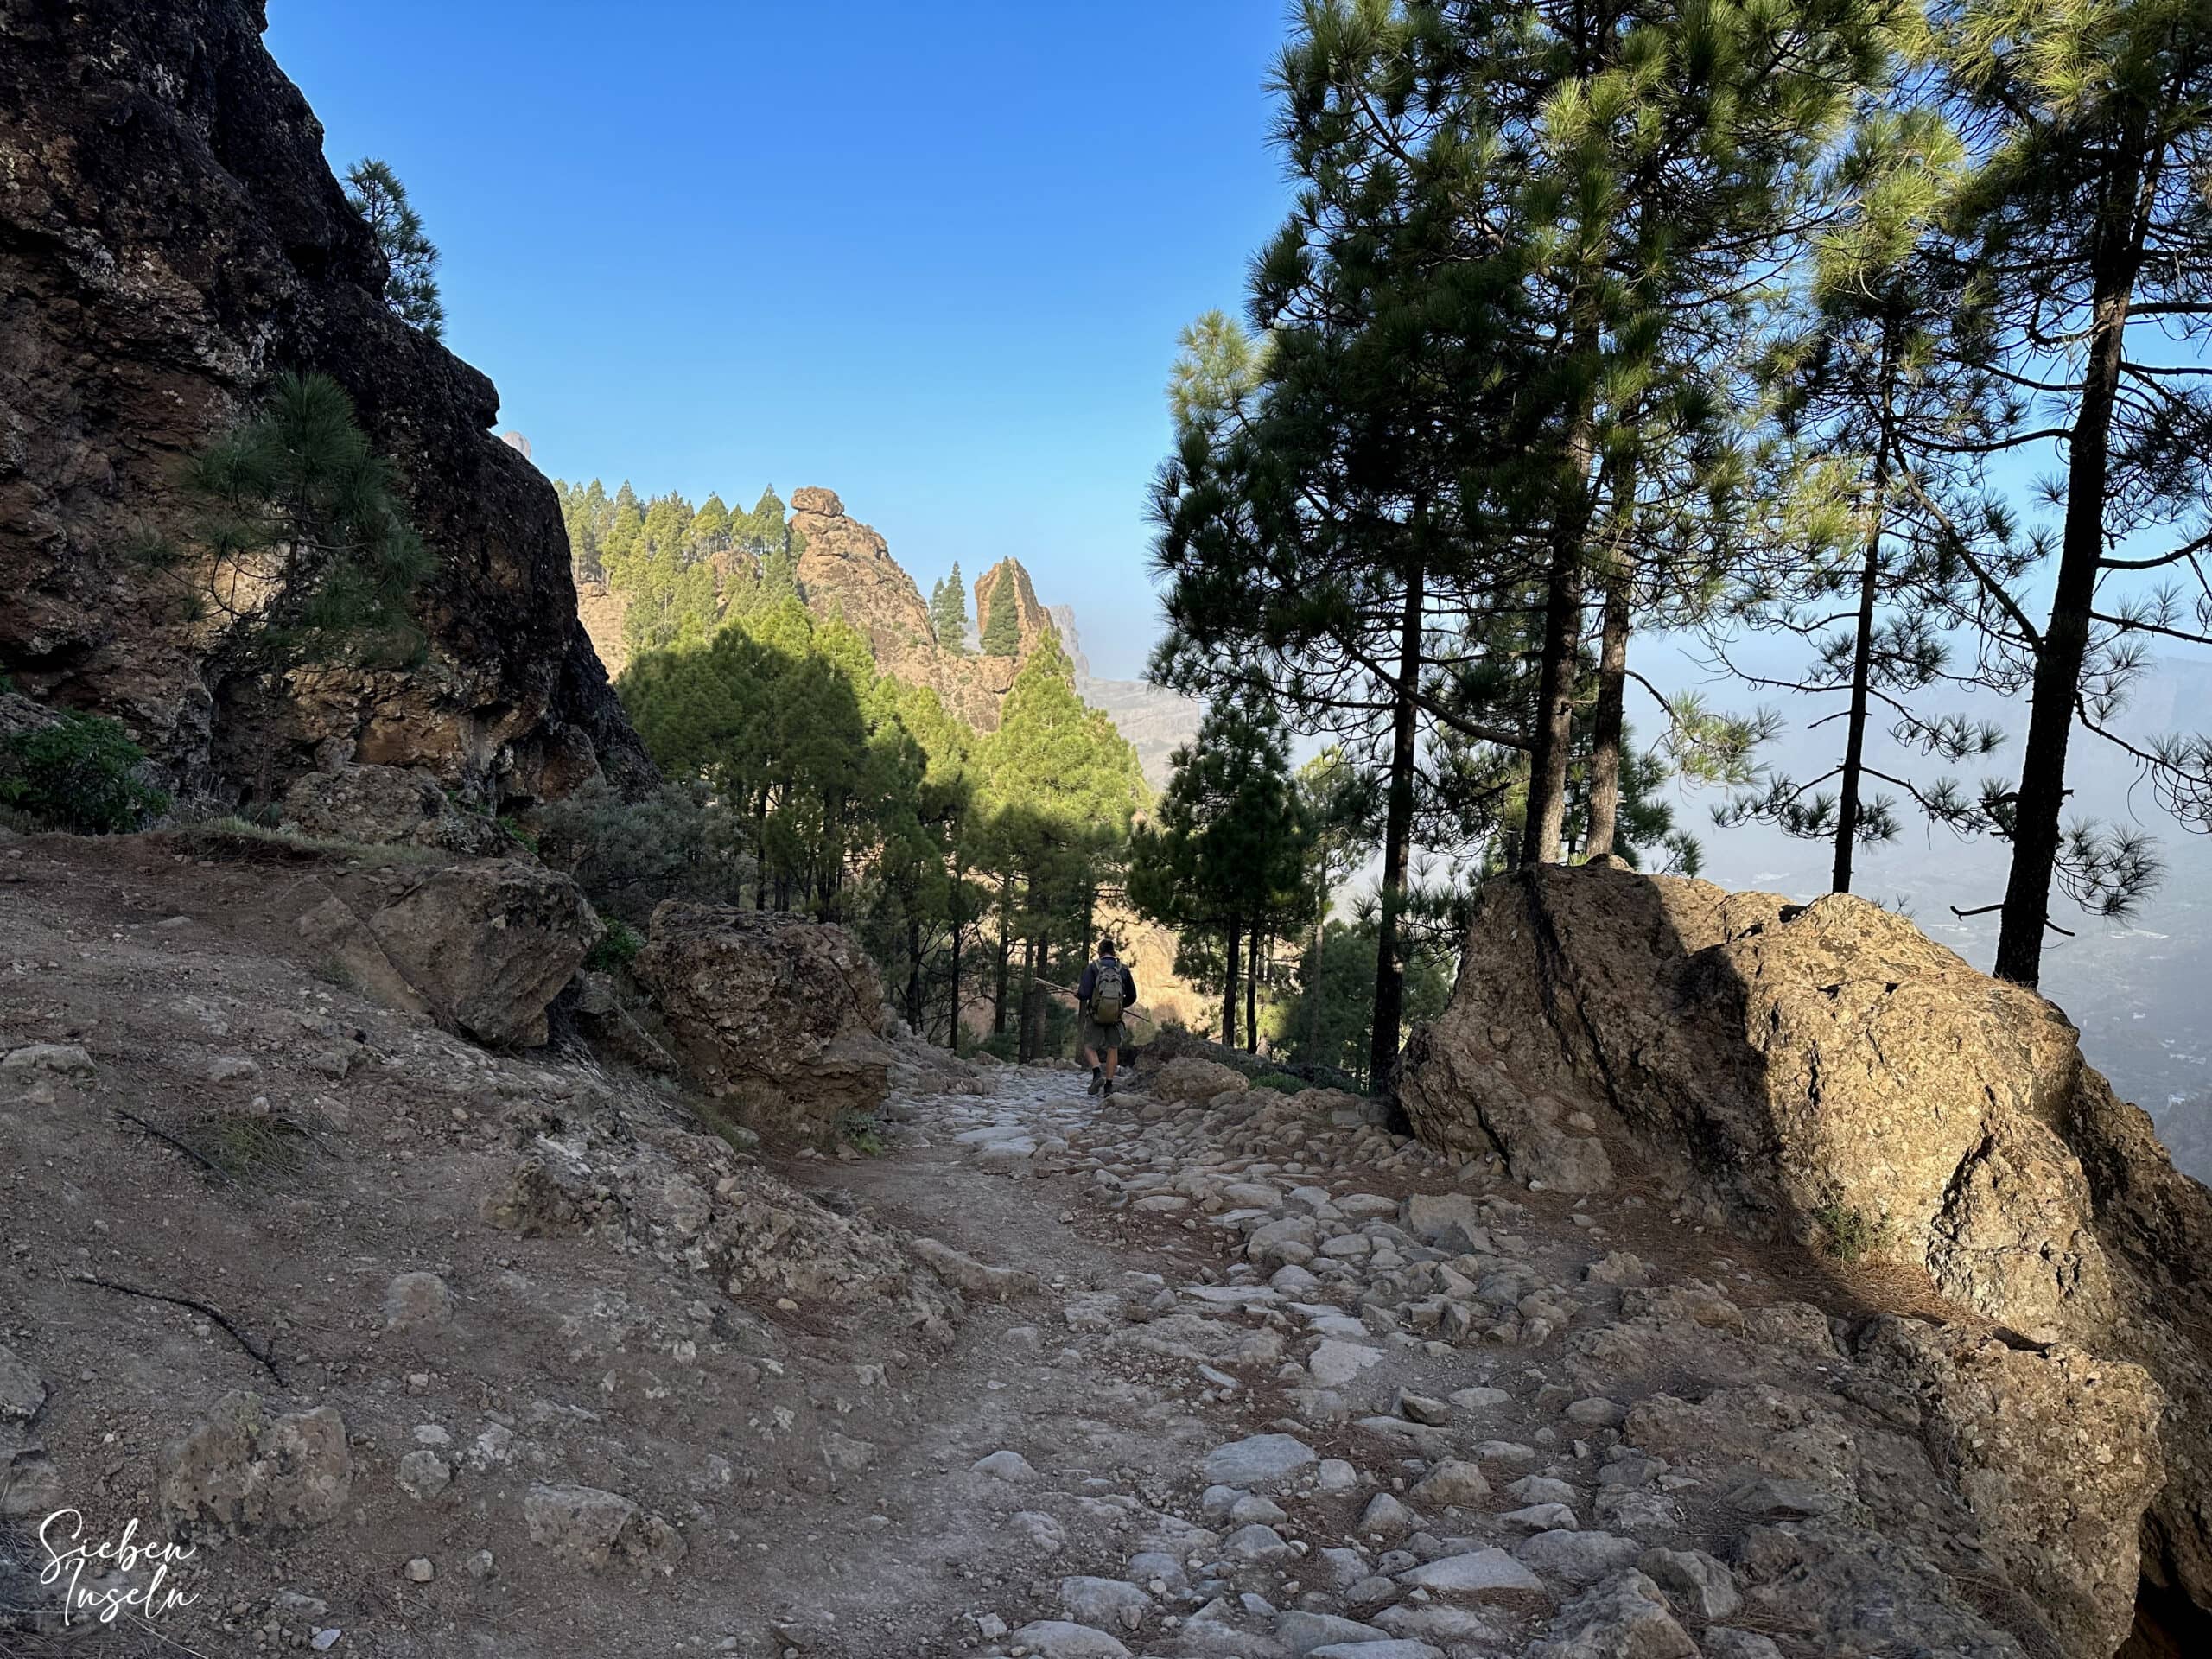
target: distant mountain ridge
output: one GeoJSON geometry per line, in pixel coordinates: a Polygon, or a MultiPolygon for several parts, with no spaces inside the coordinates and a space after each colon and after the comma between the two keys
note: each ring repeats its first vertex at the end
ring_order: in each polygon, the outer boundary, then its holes
{"type": "Polygon", "coordinates": [[[1201,704],[1185,695],[1141,680],[1101,680],[1091,677],[1072,607],[1063,604],[1052,607],[1048,612],[1075,666],[1077,691],[1087,702],[1108,714],[1136,750],[1147,779],[1155,791],[1166,789],[1174,751],[1194,740],[1204,712],[1201,704]]]}

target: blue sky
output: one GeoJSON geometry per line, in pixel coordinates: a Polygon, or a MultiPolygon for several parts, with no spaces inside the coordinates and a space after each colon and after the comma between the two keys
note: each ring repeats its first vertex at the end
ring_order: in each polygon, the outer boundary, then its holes
{"type": "Polygon", "coordinates": [[[1161,393],[1179,326],[1207,306],[1240,304],[1245,261],[1279,222],[1288,193],[1268,137],[1267,71],[1285,29],[1281,0],[1117,0],[1111,5],[848,3],[836,8],[759,3],[389,3],[365,8],[275,0],[268,43],[323,120],[333,167],[377,154],[397,169],[441,248],[450,345],[499,384],[504,425],[524,431],[546,473],[750,500],[763,485],[833,486],[925,588],[957,558],[969,577],[1006,554],[1023,559],[1046,601],[1075,604],[1095,672],[1135,676],[1157,626],[1146,569],[1145,486],[1170,437],[1161,393]]]}

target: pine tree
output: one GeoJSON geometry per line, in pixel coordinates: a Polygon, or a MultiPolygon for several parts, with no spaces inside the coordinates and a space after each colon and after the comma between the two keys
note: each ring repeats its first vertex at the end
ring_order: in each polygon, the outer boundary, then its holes
{"type": "Polygon", "coordinates": [[[1270,346],[1265,335],[1255,339],[1227,313],[1217,308],[1202,314],[1179,334],[1179,349],[1166,392],[1171,415],[1179,433],[1239,419],[1246,413],[1265,382],[1270,346]]]}
{"type": "Polygon", "coordinates": [[[188,550],[151,549],[156,563],[180,577],[189,570],[194,608],[222,621],[227,653],[242,666],[262,671],[287,660],[353,656],[376,662],[402,661],[421,649],[423,637],[410,614],[410,600],[435,563],[404,515],[391,467],[374,452],[346,392],[327,375],[288,373],[278,377],[259,412],[192,458],[183,474],[192,506],[188,550]]]}
{"type": "Polygon", "coordinates": [[[804,598],[798,574],[799,556],[804,549],[804,536],[789,526],[785,505],[771,485],[764,492],[741,526],[734,525],[735,546],[753,556],[759,573],[759,590],[755,603],[766,609],[779,607],[786,601],[804,598]]]}
{"type": "Polygon", "coordinates": [[[960,568],[956,560],[949,577],[933,587],[931,601],[931,613],[938,644],[942,650],[954,655],[967,655],[968,616],[965,588],[960,568]]]}
{"type": "Polygon", "coordinates": [[[443,337],[444,311],[435,274],[440,257],[400,181],[386,162],[364,157],[347,170],[347,200],[367,222],[386,258],[388,270],[384,297],[389,309],[435,340],[443,337]]]}
{"type": "Polygon", "coordinates": [[[710,493],[694,515],[685,537],[687,548],[696,557],[710,558],[728,551],[732,544],[732,523],[730,512],[719,494],[710,493]]]}
{"type": "Polygon", "coordinates": [[[625,479],[613,499],[607,525],[599,538],[599,556],[609,583],[619,588],[629,581],[631,563],[644,553],[645,540],[644,511],[629,481],[625,479]]]}
{"type": "Polygon", "coordinates": [[[982,626],[982,645],[984,654],[1001,658],[1014,657],[1020,651],[1020,634],[1017,588],[1010,563],[1001,565],[991,590],[987,615],[982,626]]]}
{"type": "Polygon", "coordinates": [[[1101,893],[1119,884],[1131,820],[1144,798],[1142,773],[1134,749],[1104,714],[1084,705],[1075,692],[1072,664],[1049,629],[1017,674],[1001,709],[1000,727],[981,746],[977,808],[988,823],[980,838],[982,861],[999,879],[1001,1016],[1014,997],[1013,956],[1021,952],[1017,1055],[1033,1058],[1042,1037],[1041,982],[1056,964],[1069,967],[1082,954],[1101,893]]]}
{"type": "Polygon", "coordinates": [[[1221,948],[1224,1042],[1235,1045],[1240,988],[1245,993],[1247,1046],[1257,1045],[1254,1021],[1259,942],[1299,925],[1314,897],[1306,869],[1309,835],[1288,763],[1288,728],[1270,698],[1256,689],[1217,696],[1210,705],[1194,743],[1176,751],[1172,779],[1160,804],[1155,825],[1140,833],[1133,847],[1129,894],[1139,912],[1174,929],[1211,936],[1221,948]]]}
{"type": "Polygon", "coordinates": [[[2054,883],[2077,902],[2104,915],[2124,914],[2157,876],[2157,863],[2140,834],[2086,821],[2063,825],[2070,739],[2075,724],[2121,747],[2143,768],[2156,798],[2189,829],[2212,831],[2212,734],[2174,734],[2144,744],[2125,741],[2111,727],[2153,639],[2212,641],[2212,584],[2202,559],[2212,403],[2204,365],[2176,362],[2176,343],[2200,344],[2212,330],[2212,205],[2197,184],[2212,130],[2212,16],[2185,0],[2122,0],[2098,6],[1967,0],[1938,14],[1956,111],[1980,164],[1955,218],[1978,283],[1969,301],[1989,354],[2040,396],[2006,440],[2016,449],[2061,445],[2064,477],[2049,493],[2060,522],[2035,543],[2056,564],[2048,602],[1999,577],[1980,581],[1992,645],[2032,696],[2018,788],[1988,794],[1987,810],[2012,849],[1994,969],[2001,978],[2037,984],[2054,883]]]}
{"type": "Polygon", "coordinates": [[[1901,768],[1877,764],[1868,741],[1880,722],[1896,744],[1953,762],[1993,753],[2004,734],[1993,722],[1922,714],[1918,696],[1937,685],[1986,683],[1976,661],[1957,662],[1953,640],[1975,622],[1974,568],[2012,575],[2018,566],[2007,515],[1980,494],[1982,453],[2011,414],[2009,385],[1957,331],[1968,270],[1930,242],[1965,165],[1962,145],[1937,110],[1910,107],[1873,111],[1861,124],[1837,172],[1845,208],[1818,241],[1802,326],[1780,345],[1765,368],[1776,394],[1780,463],[1764,556],[1745,565],[1727,620],[1802,638],[1816,649],[1811,666],[1795,677],[1734,671],[1759,687],[1841,701],[1842,742],[1837,766],[1803,781],[1777,774],[1715,816],[1723,824],[1762,820],[1795,836],[1833,842],[1832,891],[1851,891],[1856,853],[1898,834],[1897,798],[1871,789],[1884,785],[1955,829],[1981,828],[1948,780],[1925,785],[1901,768]]]}

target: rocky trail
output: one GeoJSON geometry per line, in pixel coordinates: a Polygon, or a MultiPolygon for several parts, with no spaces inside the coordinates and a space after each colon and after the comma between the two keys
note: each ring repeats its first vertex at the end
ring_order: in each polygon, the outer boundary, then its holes
{"type": "MultiPolygon", "coordinates": [[[[490,1052],[333,982],[301,927],[342,874],[306,860],[272,869],[156,837],[0,842],[0,1653],[440,1655],[1061,1656],[1548,1655],[1568,1659],[2066,1653],[2069,1622],[2126,1613],[2133,1555],[2084,1502],[2066,1534],[2070,1586],[2023,1601],[1937,1465],[1901,1353],[1930,1328],[1871,1306],[1834,1263],[1729,1236],[1627,1181],[1601,1199],[1572,1197],[1389,1134],[1351,1096],[1274,1093],[1205,1059],[1178,1059],[1103,1100],[1065,1068],[969,1067],[905,1042],[874,1156],[769,1155],[707,1132],[664,1084],[602,1066],[573,1042],[525,1056],[490,1052]],[[200,1551],[176,1575],[191,1604],[105,1627],[58,1618],[35,1529],[61,1508],[81,1510],[88,1537],[165,1531],[200,1551]]],[[[143,1566],[86,1577],[105,1592],[145,1583],[143,1566]]],[[[2055,1457],[2053,1484],[2093,1484],[2055,1457]]]]}

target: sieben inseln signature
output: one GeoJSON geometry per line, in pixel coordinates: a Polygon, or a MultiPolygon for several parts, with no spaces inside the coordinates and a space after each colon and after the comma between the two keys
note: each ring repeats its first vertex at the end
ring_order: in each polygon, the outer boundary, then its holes
{"type": "Polygon", "coordinates": [[[199,1599],[170,1580],[196,1555],[196,1546],[140,1541],[137,1517],[130,1518],[117,1538],[86,1540],[81,1511],[64,1508],[47,1516],[36,1535],[47,1558],[38,1581],[44,1588],[64,1587],[62,1614],[65,1625],[85,1618],[108,1625],[126,1614],[149,1623],[164,1614],[192,1605],[199,1599]]]}

